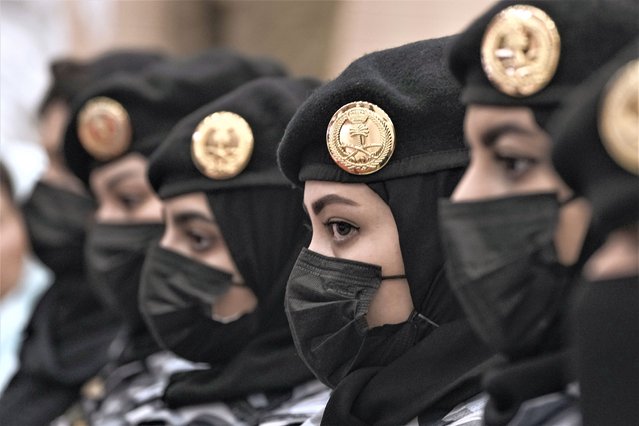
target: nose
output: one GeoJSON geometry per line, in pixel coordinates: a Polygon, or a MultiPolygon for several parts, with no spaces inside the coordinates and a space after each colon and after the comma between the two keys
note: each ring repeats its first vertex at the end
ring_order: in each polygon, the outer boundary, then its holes
{"type": "Polygon", "coordinates": [[[451,196],[451,201],[456,202],[461,202],[479,198],[480,198],[486,195],[482,193],[482,186],[477,171],[477,166],[471,163],[457,185],[451,196]]]}

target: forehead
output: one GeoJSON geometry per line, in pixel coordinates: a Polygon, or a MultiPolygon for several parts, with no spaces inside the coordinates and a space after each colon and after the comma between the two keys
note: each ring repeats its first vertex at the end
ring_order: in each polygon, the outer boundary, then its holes
{"type": "Polygon", "coordinates": [[[213,215],[205,195],[203,192],[194,192],[169,198],[163,201],[164,206],[169,214],[178,214],[186,212],[196,212],[212,219],[213,215]]]}
{"type": "Polygon", "coordinates": [[[529,107],[515,106],[511,107],[475,104],[472,104],[467,107],[465,118],[465,128],[466,132],[475,132],[489,129],[500,126],[507,123],[511,123],[519,125],[532,130],[541,130],[537,125],[532,111],[529,107]]]}
{"type": "Polygon", "coordinates": [[[92,171],[90,177],[90,183],[92,188],[103,186],[107,184],[112,179],[117,178],[123,175],[140,176],[144,178],[148,164],[148,160],[140,154],[136,153],[132,153],[98,168],[92,171]]]}
{"type": "Polygon", "coordinates": [[[311,180],[304,183],[304,199],[305,203],[314,201],[327,195],[334,194],[353,199],[365,199],[376,195],[366,184],[360,183],[344,183],[328,181],[323,181],[311,180]]]}

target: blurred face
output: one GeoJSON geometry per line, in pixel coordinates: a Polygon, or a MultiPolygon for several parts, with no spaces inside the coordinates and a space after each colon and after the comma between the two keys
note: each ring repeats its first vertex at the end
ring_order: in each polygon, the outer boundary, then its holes
{"type": "Polygon", "coordinates": [[[230,287],[227,293],[218,299],[213,306],[213,316],[225,318],[251,312],[257,307],[257,299],[251,289],[244,285],[244,281],[234,261],[206,198],[204,193],[192,193],[168,199],[164,202],[166,223],[165,232],[160,244],[164,248],[178,253],[206,265],[232,274],[234,282],[241,285],[235,285],[230,287]]]}
{"type": "MultiPolygon", "coordinates": [[[[309,216],[312,228],[312,239],[308,249],[325,256],[358,261],[381,266],[383,276],[404,275],[405,273],[396,224],[389,206],[372,190],[366,184],[350,184],[320,181],[307,181],[304,187],[304,207],[309,216]]],[[[370,305],[367,317],[369,327],[403,322],[407,320],[413,309],[408,283],[406,279],[383,280],[370,305]]]]}
{"type": "Polygon", "coordinates": [[[4,297],[7,293],[17,285],[21,276],[24,257],[26,256],[28,249],[28,241],[25,226],[21,214],[6,190],[3,187],[0,191],[0,298],[4,297]]]}
{"type": "Polygon", "coordinates": [[[40,143],[47,153],[49,164],[47,169],[42,177],[43,181],[82,195],[85,191],[84,186],[67,168],[60,148],[64,137],[64,133],[67,121],[69,117],[69,108],[63,101],[58,101],[50,104],[43,112],[39,122],[40,143]]]}
{"type": "Polygon", "coordinates": [[[68,107],[63,101],[58,101],[51,103],[43,112],[39,124],[40,140],[43,147],[51,158],[59,153],[64,131],[70,112],[68,107]]]}
{"type": "MultiPolygon", "coordinates": [[[[551,160],[551,141],[548,134],[538,126],[530,109],[523,107],[500,107],[477,105],[472,105],[467,108],[465,123],[465,134],[471,153],[471,162],[462,179],[456,188],[451,198],[455,202],[484,200],[544,192],[556,192],[559,203],[572,197],[571,191],[554,170],[551,160]]],[[[577,199],[563,206],[560,210],[560,216],[555,239],[555,244],[560,261],[567,265],[574,263],[577,259],[590,218],[589,205],[582,199],[577,199]]]]}
{"type": "Polygon", "coordinates": [[[133,153],[97,169],[92,172],[90,178],[90,185],[98,205],[95,215],[96,223],[119,224],[152,223],[162,223],[162,203],[153,191],[146,176],[147,160],[141,154],[133,153]]]}

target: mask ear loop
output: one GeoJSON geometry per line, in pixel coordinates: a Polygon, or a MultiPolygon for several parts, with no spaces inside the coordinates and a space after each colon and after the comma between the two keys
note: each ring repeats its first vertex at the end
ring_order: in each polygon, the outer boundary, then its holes
{"type": "Polygon", "coordinates": [[[382,275],[381,280],[392,280],[401,279],[405,279],[408,277],[405,275],[390,275],[388,276],[383,276],[382,275]]]}

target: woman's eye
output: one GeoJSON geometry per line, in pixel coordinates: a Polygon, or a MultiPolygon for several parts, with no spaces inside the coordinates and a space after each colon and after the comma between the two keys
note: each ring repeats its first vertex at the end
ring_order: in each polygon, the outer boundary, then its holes
{"type": "Polygon", "coordinates": [[[496,154],[496,158],[508,175],[512,178],[518,178],[525,174],[530,168],[534,166],[537,162],[535,159],[522,157],[504,156],[496,154]]]}
{"type": "Polygon", "coordinates": [[[133,210],[143,203],[145,197],[138,195],[120,195],[118,198],[120,203],[123,205],[126,210],[133,210]]]}
{"type": "Polygon", "coordinates": [[[343,221],[330,221],[325,225],[328,227],[331,234],[334,239],[338,241],[343,241],[353,237],[359,229],[355,226],[347,222],[343,221]]]}
{"type": "Polygon", "coordinates": [[[210,237],[210,236],[195,232],[188,232],[188,236],[190,241],[191,248],[196,252],[200,252],[208,250],[212,247],[214,242],[214,238],[210,237]]]}

